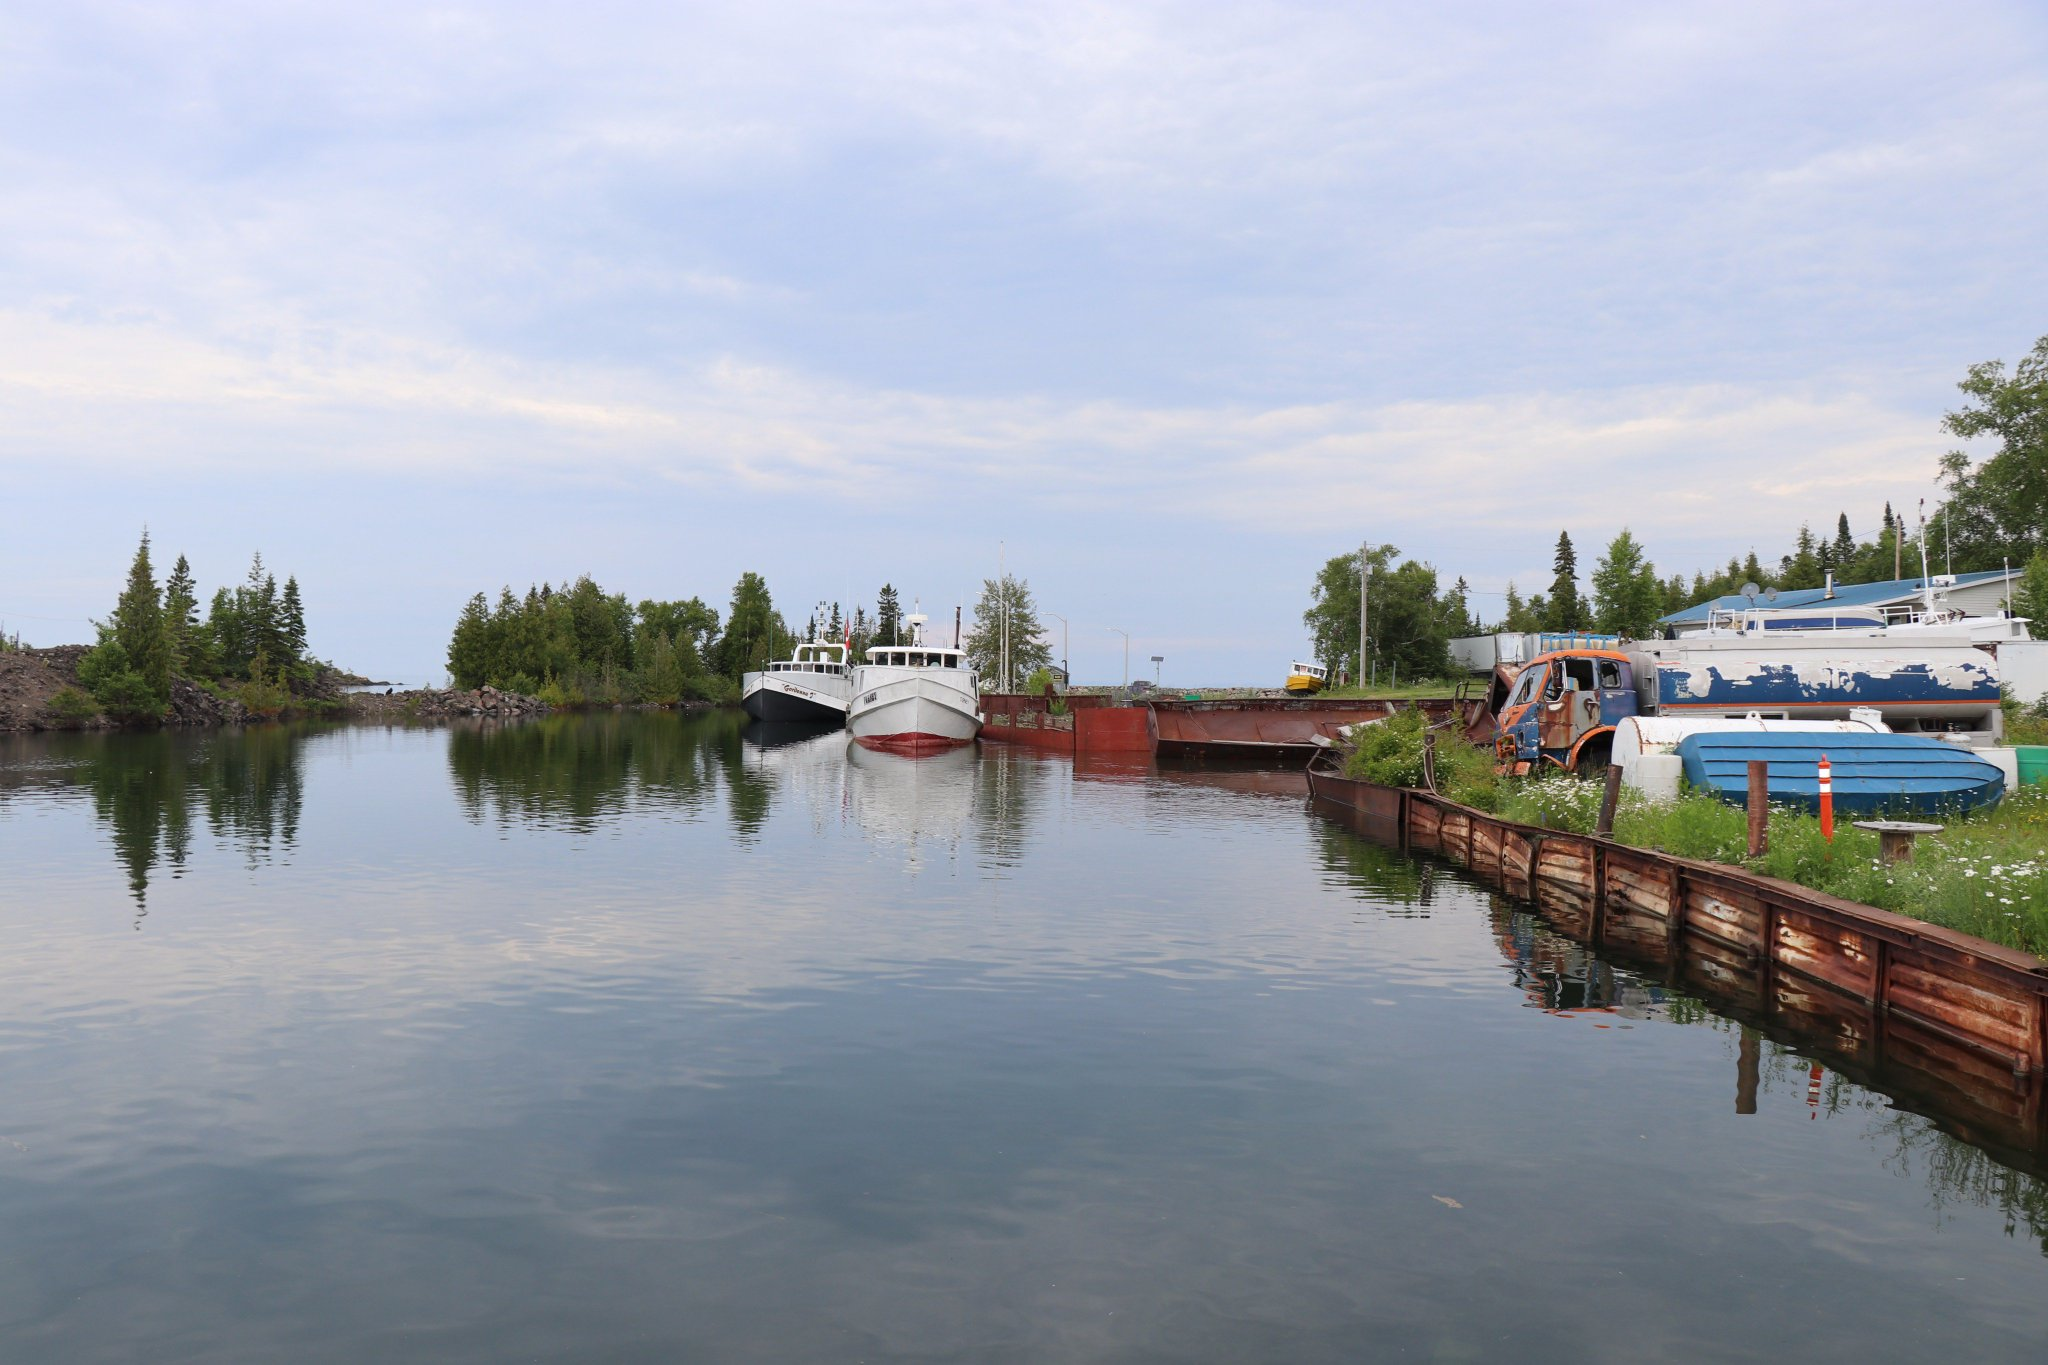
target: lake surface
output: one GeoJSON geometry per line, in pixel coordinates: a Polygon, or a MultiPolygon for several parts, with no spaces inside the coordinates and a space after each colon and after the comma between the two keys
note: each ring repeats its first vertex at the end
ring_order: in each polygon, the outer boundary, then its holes
{"type": "Polygon", "coordinates": [[[1093,767],[994,746],[918,761],[851,751],[839,735],[763,748],[731,716],[603,715],[497,728],[290,727],[206,735],[0,737],[0,1361],[49,1361],[2034,1361],[2048,1358],[2048,1194],[2039,1182],[1681,995],[1589,956],[1472,881],[1367,843],[1307,809],[1291,775],[1093,767]]]}

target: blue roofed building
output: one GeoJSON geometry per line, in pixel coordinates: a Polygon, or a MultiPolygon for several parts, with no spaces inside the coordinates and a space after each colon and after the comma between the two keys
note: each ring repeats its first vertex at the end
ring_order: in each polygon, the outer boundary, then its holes
{"type": "MultiPolygon", "coordinates": [[[[1930,581],[1938,607],[1980,617],[2002,616],[2019,568],[1959,574],[1807,589],[1782,590],[1769,600],[1759,599],[1754,605],[1771,609],[1774,615],[1812,617],[1812,625],[1853,624],[1859,616],[1876,623],[1891,615],[1919,609],[1930,581]]],[[[1660,632],[1680,636],[1707,629],[1711,613],[1741,611],[1752,604],[1740,595],[1729,595],[1698,603],[1658,619],[1660,632]]],[[[1790,626],[1795,622],[1783,619],[1780,624],[1790,626]]]]}

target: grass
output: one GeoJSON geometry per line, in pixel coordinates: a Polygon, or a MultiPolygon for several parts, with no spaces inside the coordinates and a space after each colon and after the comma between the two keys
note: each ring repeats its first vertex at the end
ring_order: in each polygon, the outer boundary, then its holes
{"type": "MultiPolygon", "coordinates": [[[[2032,785],[2011,792],[1993,812],[1945,820],[1945,832],[1916,841],[1914,862],[1885,867],[1879,862],[1877,836],[1839,819],[1832,843],[1822,837],[1817,816],[1775,807],[1770,814],[1766,855],[1747,858],[1747,813],[1704,793],[1689,793],[1661,805],[1628,791],[1616,813],[1615,840],[1690,858],[1733,865],[2048,957],[2048,786],[2032,785]]],[[[1496,813],[1518,822],[1590,832],[1597,817],[1603,784],[1562,775],[1505,785],[1496,813]]]]}
{"type": "Polygon", "coordinates": [[[1397,686],[1381,685],[1359,685],[1327,688],[1315,695],[1325,698],[1371,700],[1402,700],[1447,698],[1455,695],[1461,680],[1437,679],[1428,678],[1397,686]]]}
{"type": "MultiPolygon", "coordinates": [[[[1879,863],[1877,836],[1839,819],[1832,843],[1822,837],[1817,817],[1789,809],[1773,808],[1768,823],[1768,852],[1758,859],[1747,858],[1747,812],[1704,793],[1690,792],[1671,802],[1653,803],[1639,793],[1625,790],[1614,822],[1616,841],[1690,858],[1733,865],[1974,935],[2048,958],[2048,786],[2034,785],[2012,790],[1994,811],[1945,820],[1945,832],[1917,840],[1914,861],[1885,867],[1879,863]]],[[[1437,732],[1437,788],[1446,798],[1526,824],[1590,834],[1596,822],[1604,784],[1560,774],[1532,779],[1498,778],[1493,771],[1494,755],[1447,730],[1437,732]]],[[[1419,712],[1405,712],[1365,728],[1345,765],[1346,776],[1393,786],[1421,786],[1425,724],[1419,712]]]]}

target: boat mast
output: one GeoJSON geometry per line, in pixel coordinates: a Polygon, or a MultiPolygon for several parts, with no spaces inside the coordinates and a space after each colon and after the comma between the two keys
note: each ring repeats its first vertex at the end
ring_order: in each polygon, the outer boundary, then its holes
{"type": "Polygon", "coordinates": [[[1922,564],[1922,594],[1926,612],[1931,617],[1935,611],[1934,597],[1929,571],[1926,532],[1926,521],[1923,497],[1920,501],[1920,526],[1919,535],[1922,564]]]}

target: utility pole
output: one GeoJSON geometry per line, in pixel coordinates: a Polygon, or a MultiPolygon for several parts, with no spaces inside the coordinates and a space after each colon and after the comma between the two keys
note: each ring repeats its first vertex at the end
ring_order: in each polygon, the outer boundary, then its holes
{"type": "Polygon", "coordinates": [[[1049,611],[1045,614],[1052,615],[1062,623],[1062,683],[1063,687],[1071,687],[1071,681],[1068,660],[1069,629],[1067,619],[1056,612],[1049,611]]]}
{"type": "Polygon", "coordinates": [[[1367,543],[1362,542],[1360,556],[1360,616],[1359,621],[1360,669],[1357,681],[1362,687],[1365,683],[1367,666],[1368,614],[1368,594],[1370,559],[1367,543]]]}
{"type": "Polygon", "coordinates": [[[1000,652],[1004,693],[1012,691],[1009,664],[1009,607],[1005,552],[1005,543],[999,540],[999,575],[998,586],[1001,604],[1001,639],[1000,652]]]}
{"type": "Polygon", "coordinates": [[[1124,639],[1124,672],[1123,685],[1127,690],[1129,685],[1129,648],[1130,638],[1127,631],[1112,627],[1106,629],[1110,632],[1122,635],[1124,639]]]}

